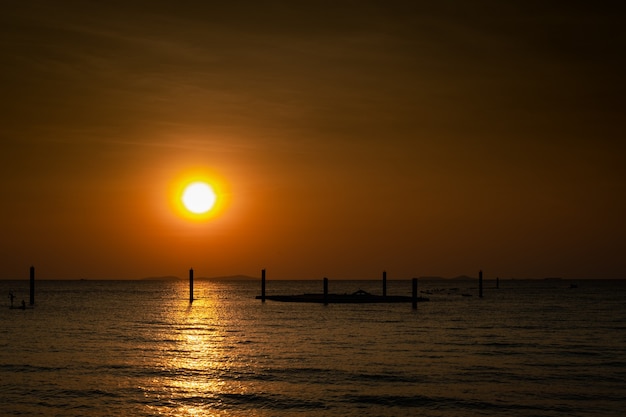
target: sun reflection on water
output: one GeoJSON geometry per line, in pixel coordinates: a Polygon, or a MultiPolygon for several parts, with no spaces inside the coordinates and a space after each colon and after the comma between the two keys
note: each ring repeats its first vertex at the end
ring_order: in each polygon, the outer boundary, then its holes
{"type": "Polygon", "coordinates": [[[166,398],[160,397],[149,405],[150,411],[158,415],[177,416],[224,415],[227,410],[220,409],[223,394],[232,392],[235,387],[224,379],[229,361],[224,343],[226,327],[219,314],[219,300],[202,295],[191,304],[185,305],[181,302],[177,305],[170,305],[169,309],[163,312],[163,319],[170,325],[161,327],[155,335],[156,340],[165,340],[170,341],[154,360],[154,365],[158,370],[157,377],[153,378],[151,384],[154,388],[153,392],[168,393],[166,398]]]}

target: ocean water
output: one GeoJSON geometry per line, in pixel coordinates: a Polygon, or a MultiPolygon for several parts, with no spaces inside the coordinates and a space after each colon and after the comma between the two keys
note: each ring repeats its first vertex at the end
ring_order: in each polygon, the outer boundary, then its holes
{"type": "MultiPolygon", "coordinates": [[[[626,281],[576,281],[577,288],[570,288],[571,281],[502,280],[496,290],[493,281],[485,281],[484,298],[478,298],[475,281],[420,281],[420,290],[429,292],[430,302],[420,303],[416,311],[408,304],[317,305],[254,300],[260,292],[260,282],[195,281],[196,300],[190,306],[187,282],[123,281],[37,281],[35,309],[9,310],[9,290],[28,302],[28,281],[0,281],[4,301],[0,310],[0,416],[408,416],[622,416],[626,410],[626,281]]],[[[322,281],[267,281],[267,294],[294,294],[322,291],[322,281]]],[[[379,281],[330,281],[330,292],[351,292],[361,289],[380,294],[379,281]]],[[[388,281],[388,294],[411,295],[410,281],[388,281]]]]}

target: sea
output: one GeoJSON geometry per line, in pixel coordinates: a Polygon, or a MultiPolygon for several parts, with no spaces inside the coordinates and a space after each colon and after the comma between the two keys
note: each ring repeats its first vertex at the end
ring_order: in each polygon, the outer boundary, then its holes
{"type": "MultiPolygon", "coordinates": [[[[194,301],[190,304],[187,280],[174,281],[36,281],[34,308],[10,309],[9,291],[16,295],[15,305],[29,304],[29,280],[0,282],[0,385],[0,416],[15,416],[485,416],[624,416],[626,412],[626,280],[499,280],[485,280],[482,298],[478,296],[477,280],[420,279],[419,295],[431,298],[414,309],[410,303],[386,304],[309,304],[257,300],[262,287],[258,281],[195,280],[194,301]]],[[[316,281],[267,281],[267,294],[322,293],[322,280],[316,281]]],[[[381,281],[329,281],[329,292],[350,293],[360,289],[381,295],[381,281]]],[[[387,295],[411,295],[411,280],[387,281],[387,295]]]]}

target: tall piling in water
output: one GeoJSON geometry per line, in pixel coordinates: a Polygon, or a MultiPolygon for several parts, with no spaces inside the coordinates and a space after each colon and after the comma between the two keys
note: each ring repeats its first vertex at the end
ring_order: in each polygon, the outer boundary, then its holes
{"type": "Polygon", "coordinates": [[[383,271],[382,282],[382,293],[383,297],[386,297],[387,293],[387,282],[386,271],[383,271]]]}
{"type": "Polygon", "coordinates": [[[328,305],[328,278],[324,277],[323,282],[323,291],[324,305],[328,305]]]}
{"type": "Polygon", "coordinates": [[[193,287],[194,283],[193,269],[191,268],[189,271],[189,285],[190,295],[189,302],[192,303],[193,303],[194,297],[193,293],[194,291],[193,287]]]}
{"type": "Polygon", "coordinates": [[[483,296],[483,273],[481,269],[479,272],[479,297],[482,298],[483,296]]]}
{"type": "Polygon", "coordinates": [[[266,273],[265,269],[262,269],[261,274],[261,299],[263,303],[265,302],[266,286],[266,273]]]}
{"type": "Polygon", "coordinates": [[[418,279],[416,278],[412,278],[412,307],[413,309],[417,309],[418,297],[418,279]]]}
{"type": "Polygon", "coordinates": [[[34,305],[34,300],[35,290],[34,285],[35,287],[35,270],[34,266],[31,266],[30,269],[30,305],[34,305]]]}

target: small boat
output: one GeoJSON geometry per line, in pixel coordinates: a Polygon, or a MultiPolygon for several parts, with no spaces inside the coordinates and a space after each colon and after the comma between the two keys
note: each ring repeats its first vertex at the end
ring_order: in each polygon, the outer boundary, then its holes
{"type": "MultiPolygon", "coordinates": [[[[275,295],[265,296],[265,299],[274,301],[289,302],[314,303],[395,303],[412,302],[414,297],[408,296],[392,296],[374,295],[363,290],[359,290],[350,294],[326,294],[321,293],[293,295],[275,295]]],[[[418,302],[430,301],[424,297],[417,297],[418,302]]],[[[256,296],[256,299],[262,299],[262,296],[256,296]]]]}

